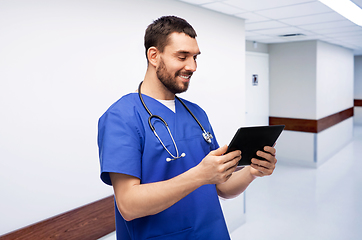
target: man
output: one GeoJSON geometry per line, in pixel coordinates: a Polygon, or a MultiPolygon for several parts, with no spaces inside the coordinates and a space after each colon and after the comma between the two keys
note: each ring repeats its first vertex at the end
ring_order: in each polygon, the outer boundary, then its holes
{"type": "Polygon", "coordinates": [[[227,146],[219,147],[215,138],[203,138],[203,132],[214,133],[204,111],[195,104],[184,100],[175,99],[175,94],[187,91],[192,74],[196,71],[196,59],[200,52],[196,39],[196,33],[190,24],[178,17],[166,16],[158,19],[148,26],[145,35],[145,44],[148,67],[143,81],[139,88],[139,93],[131,93],[124,96],[110,107],[100,119],[98,139],[102,179],[105,183],[113,185],[116,204],[116,221],[117,239],[213,239],[217,240],[230,239],[220,205],[218,197],[229,198],[235,197],[242,193],[255,178],[272,174],[276,164],[275,149],[271,147],[264,147],[265,152],[259,151],[258,155],[268,161],[253,159],[251,166],[235,171],[238,162],[241,158],[241,151],[236,151],[225,154],[227,146]],[[201,124],[206,131],[200,129],[201,124]]]}

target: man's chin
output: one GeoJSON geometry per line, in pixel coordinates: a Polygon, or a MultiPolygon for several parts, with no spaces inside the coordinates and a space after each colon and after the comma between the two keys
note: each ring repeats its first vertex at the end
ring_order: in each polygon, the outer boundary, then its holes
{"type": "Polygon", "coordinates": [[[182,87],[181,85],[177,90],[178,90],[177,93],[182,93],[187,91],[189,86],[189,85],[188,81],[187,83],[182,83],[182,87]]]}

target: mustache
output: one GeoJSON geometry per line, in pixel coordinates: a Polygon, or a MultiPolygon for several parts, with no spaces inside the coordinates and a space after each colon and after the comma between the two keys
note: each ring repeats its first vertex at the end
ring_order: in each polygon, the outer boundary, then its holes
{"type": "Polygon", "coordinates": [[[193,72],[191,71],[185,71],[179,70],[175,73],[175,77],[179,75],[190,75],[190,78],[193,74],[193,72]]]}

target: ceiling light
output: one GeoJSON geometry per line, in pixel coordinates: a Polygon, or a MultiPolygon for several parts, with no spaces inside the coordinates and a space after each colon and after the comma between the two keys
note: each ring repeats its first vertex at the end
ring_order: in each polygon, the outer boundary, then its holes
{"type": "Polygon", "coordinates": [[[292,33],[294,34],[289,34],[279,35],[279,37],[286,39],[290,39],[294,38],[292,39],[296,38],[296,39],[305,37],[305,34],[297,33],[292,33]]]}
{"type": "Polygon", "coordinates": [[[362,26],[362,9],[359,7],[354,3],[349,0],[318,0],[322,3],[329,7],[333,10],[340,14],[354,23],[360,26],[362,26]]]}

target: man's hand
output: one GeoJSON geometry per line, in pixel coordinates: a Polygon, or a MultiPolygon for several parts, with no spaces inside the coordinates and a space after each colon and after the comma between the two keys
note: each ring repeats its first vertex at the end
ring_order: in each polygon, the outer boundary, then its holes
{"type": "Polygon", "coordinates": [[[264,147],[264,151],[258,151],[257,154],[260,157],[264,158],[266,160],[260,160],[253,157],[251,166],[247,166],[240,170],[233,173],[231,177],[225,182],[221,184],[216,184],[218,195],[224,198],[233,198],[237,196],[244,191],[255,178],[270,175],[272,174],[275,168],[275,165],[277,161],[275,157],[276,150],[272,147],[264,147]]]}
{"type": "Polygon", "coordinates": [[[226,182],[230,178],[232,174],[236,169],[237,165],[241,158],[241,151],[234,151],[227,154],[223,155],[227,149],[227,145],[224,146],[219,148],[215,150],[210,152],[196,167],[205,185],[206,184],[217,184],[226,182]]]}
{"type": "Polygon", "coordinates": [[[252,161],[250,172],[253,176],[258,177],[267,176],[272,174],[275,168],[276,162],[277,164],[277,160],[275,157],[276,153],[276,149],[273,147],[266,146],[265,145],[264,150],[266,152],[260,151],[257,152],[257,156],[264,158],[266,160],[261,160],[254,158],[250,161],[252,161]]]}

